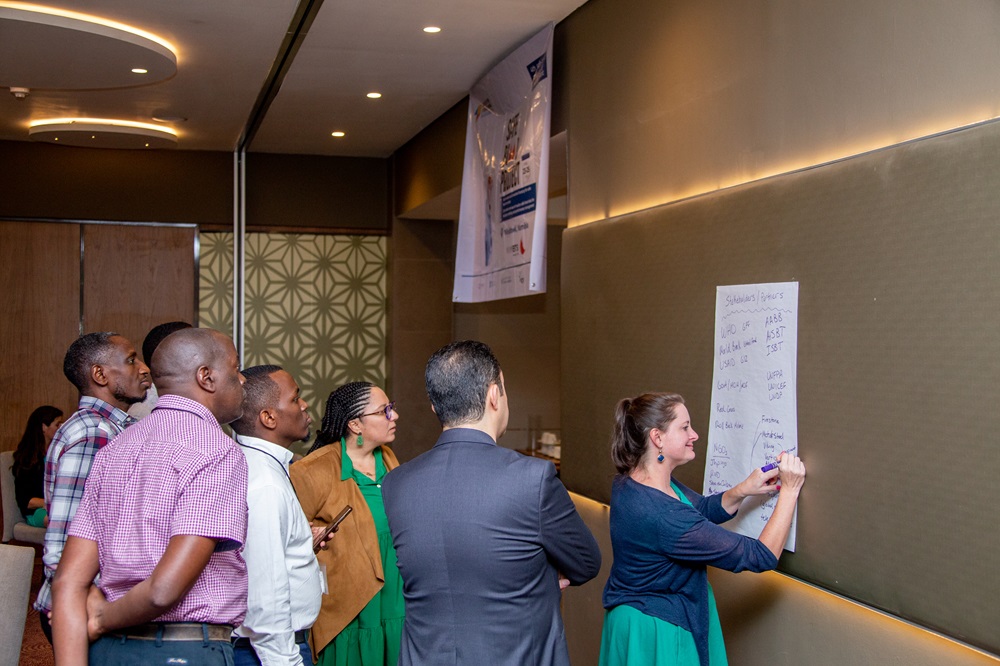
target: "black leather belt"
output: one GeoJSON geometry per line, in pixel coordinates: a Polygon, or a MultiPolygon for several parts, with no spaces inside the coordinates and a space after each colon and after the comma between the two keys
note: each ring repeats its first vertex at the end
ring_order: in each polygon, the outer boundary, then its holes
{"type": "Polygon", "coordinates": [[[141,640],[182,641],[204,640],[206,633],[209,641],[229,641],[233,630],[233,626],[202,623],[149,623],[125,628],[121,630],[109,632],[108,635],[141,640]]]}
{"type": "MultiPolygon", "coordinates": [[[[252,648],[252,645],[248,637],[238,637],[234,636],[232,642],[234,647],[248,647],[252,648]]],[[[294,633],[294,641],[296,644],[308,642],[308,630],[299,630],[294,633]]]]}

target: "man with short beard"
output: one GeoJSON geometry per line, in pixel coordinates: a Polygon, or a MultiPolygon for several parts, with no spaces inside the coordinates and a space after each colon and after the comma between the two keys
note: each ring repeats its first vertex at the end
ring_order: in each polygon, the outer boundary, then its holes
{"type": "Polygon", "coordinates": [[[288,468],[292,458],[291,444],[308,440],[312,421],[295,379],[277,365],[261,365],[245,369],[243,416],[231,424],[248,465],[248,528],[243,555],[246,562],[249,582],[247,616],[234,633],[235,665],[294,666],[313,665],[307,633],[315,621],[320,609],[323,582],[313,548],[313,535],[290,480],[288,468]]]}
{"type": "Polygon", "coordinates": [[[54,436],[45,457],[44,492],[49,521],[44,540],[44,579],[34,606],[38,610],[43,631],[51,643],[52,639],[49,617],[52,607],[51,583],[66,542],[68,528],[77,510],[94,457],[98,451],[134,421],[126,412],[130,406],[143,400],[151,383],[149,368],[139,359],[131,342],[115,332],[97,332],[81,336],[71,344],[64,358],[63,370],[65,375],[77,388],[80,394],[78,410],[67,419],[54,436]]]}
{"type": "Polygon", "coordinates": [[[96,455],[53,582],[53,634],[56,663],[117,666],[159,664],[233,665],[231,633],[243,620],[247,607],[247,572],[241,552],[247,533],[247,464],[237,445],[220,427],[242,416],[243,382],[237,351],[228,335],[210,329],[188,328],[168,335],[153,354],[153,378],[161,396],[151,414],[126,430],[96,455]],[[101,578],[97,587],[91,584],[98,572],[101,578]]]}

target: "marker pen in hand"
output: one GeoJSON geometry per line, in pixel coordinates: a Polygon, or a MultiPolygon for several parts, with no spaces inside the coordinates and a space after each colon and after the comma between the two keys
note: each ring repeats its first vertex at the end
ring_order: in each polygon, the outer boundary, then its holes
{"type": "MultiPolygon", "coordinates": [[[[762,473],[766,473],[778,468],[780,463],[776,462],[770,463],[760,468],[762,473]]],[[[780,491],[780,480],[775,487],[775,491],[780,491]]]]}

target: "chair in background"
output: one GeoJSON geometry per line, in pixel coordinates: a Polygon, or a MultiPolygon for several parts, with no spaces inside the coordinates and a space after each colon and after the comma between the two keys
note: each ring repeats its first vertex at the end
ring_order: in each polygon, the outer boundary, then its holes
{"type": "Polygon", "coordinates": [[[17,505],[15,488],[13,475],[11,469],[13,462],[13,451],[2,451],[0,455],[0,497],[2,497],[3,521],[3,529],[2,542],[6,543],[14,539],[19,541],[37,544],[44,544],[45,529],[41,527],[34,527],[27,524],[17,505]]]}
{"type": "Polygon", "coordinates": [[[0,606],[0,664],[17,664],[21,650],[23,635],[27,614],[29,593],[35,555],[35,550],[29,547],[6,545],[0,545],[0,598],[3,602],[0,606]]]}

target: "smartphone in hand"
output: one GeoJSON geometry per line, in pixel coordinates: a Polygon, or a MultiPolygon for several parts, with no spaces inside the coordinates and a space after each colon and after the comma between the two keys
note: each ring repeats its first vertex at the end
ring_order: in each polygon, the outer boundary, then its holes
{"type": "Polygon", "coordinates": [[[313,543],[314,552],[318,552],[325,541],[331,532],[335,532],[346,517],[351,513],[353,509],[350,505],[346,505],[334,519],[332,523],[323,529],[321,533],[314,538],[313,543]]]}

